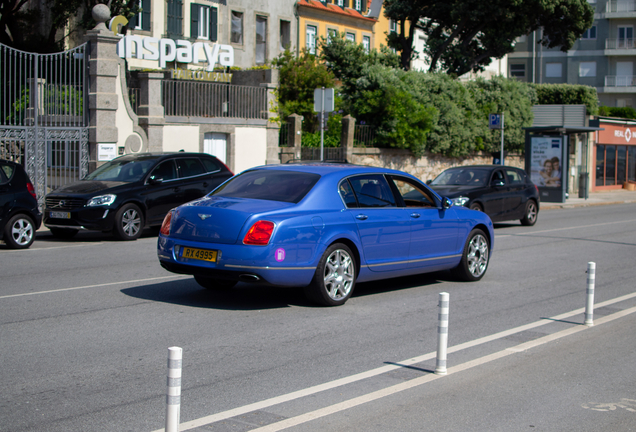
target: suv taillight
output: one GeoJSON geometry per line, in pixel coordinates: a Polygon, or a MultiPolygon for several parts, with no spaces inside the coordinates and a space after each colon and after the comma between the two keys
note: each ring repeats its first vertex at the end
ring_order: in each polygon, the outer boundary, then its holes
{"type": "Polygon", "coordinates": [[[30,194],[37,200],[37,198],[33,184],[31,182],[27,182],[27,189],[30,194]]]}
{"type": "Polygon", "coordinates": [[[243,243],[247,245],[267,245],[269,242],[275,226],[273,222],[261,220],[255,223],[250,229],[245,236],[243,243]]]}

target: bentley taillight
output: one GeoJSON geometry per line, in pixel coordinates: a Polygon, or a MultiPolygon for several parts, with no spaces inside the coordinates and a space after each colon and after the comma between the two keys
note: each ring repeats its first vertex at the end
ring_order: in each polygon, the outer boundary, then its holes
{"type": "Polygon", "coordinates": [[[269,242],[273,232],[274,227],[274,223],[267,221],[258,221],[252,226],[245,236],[243,243],[247,245],[267,245],[269,242]]]}
{"type": "Polygon", "coordinates": [[[163,235],[168,236],[170,233],[172,215],[173,211],[169,211],[165,217],[161,226],[160,233],[163,235]]]}

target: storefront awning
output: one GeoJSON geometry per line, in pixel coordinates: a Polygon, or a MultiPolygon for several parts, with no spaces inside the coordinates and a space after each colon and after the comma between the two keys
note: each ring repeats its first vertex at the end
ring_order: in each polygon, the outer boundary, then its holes
{"type": "Polygon", "coordinates": [[[591,126],[584,127],[582,126],[535,126],[531,127],[521,128],[528,132],[549,133],[569,134],[578,133],[586,133],[604,130],[604,128],[591,126]]]}

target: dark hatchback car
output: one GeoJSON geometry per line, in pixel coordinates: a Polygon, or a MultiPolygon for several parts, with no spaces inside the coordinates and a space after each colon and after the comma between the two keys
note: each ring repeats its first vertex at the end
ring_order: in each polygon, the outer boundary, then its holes
{"type": "Polygon", "coordinates": [[[215,157],[205,153],[174,153],[151,153],[121,156],[101,166],[82,180],[62,187],[47,195],[44,222],[54,236],[70,238],[80,230],[93,230],[112,233],[121,240],[136,240],[145,226],[160,226],[168,210],[203,196],[234,175],[227,167],[215,157]]]}
{"type": "Polygon", "coordinates": [[[0,159],[0,238],[9,248],[22,249],[30,247],[35,238],[35,233],[41,225],[42,215],[39,210],[34,187],[22,166],[16,163],[0,159]]]}
{"type": "Polygon", "coordinates": [[[428,182],[431,188],[441,195],[450,198],[455,205],[464,206],[474,210],[485,212],[493,222],[519,219],[523,225],[531,226],[536,223],[539,211],[540,202],[538,189],[535,184],[531,182],[525,172],[519,168],[497,165],[476,165],[451,168],[444,171],[433,180],[428,182]]]}

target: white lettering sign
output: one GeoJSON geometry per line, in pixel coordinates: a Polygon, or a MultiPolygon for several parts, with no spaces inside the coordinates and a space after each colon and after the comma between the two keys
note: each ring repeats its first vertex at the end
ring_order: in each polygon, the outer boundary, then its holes
{"type": "Polygon", "coordinates": [[[175,61],[179,63],[196,64],[206,60],[208,64],[207,71],[213,71],[217,62],[224,67],[230,67],[234,65],[234,54],[233,47],[229,45],[217,44],[212,45],[207,43],[200,42],[192,43],[185,40],[159,39],[151,37],[142,38],[136,35],[127,35],[120,40],[117,46],[117,53],[122,58],[135,58],[139,59],[159,61],[160,68],[165,68],[167,63],[175,61]]]}
{"type": "Polygon", "coordinates": [[[624,133],[622,130],[615,130],[614,133],[615,137],[624,138],[629,143],[632,137],[632,134],[629,128],[627,128],[624,133]]]}

